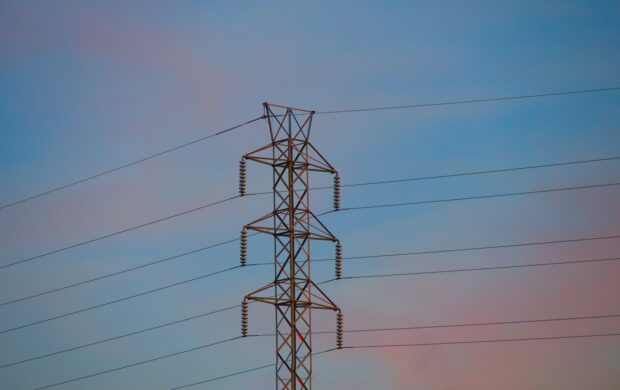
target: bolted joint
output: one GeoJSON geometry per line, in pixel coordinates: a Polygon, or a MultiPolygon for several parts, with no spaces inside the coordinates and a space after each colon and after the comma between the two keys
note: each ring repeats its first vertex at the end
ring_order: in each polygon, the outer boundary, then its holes
{"type": "Polygon", "coordinates": [[[343,316],[340,310],[339,312],[338,310],[337,317],[336,342],[337,346],[338,349],[342,349],[343,345],[343,337],[344,331],[343,316]]]}
{"type": "Polygon", "coordinates": [[[242,337],[247,337],[248,333],[248,301],[244,299],[242,302],[241,307],[241,333],[242,337]]]}
{"type": "Polygon", "coordinates": [[[342,275],[342,246],[340,242],[341,241],[337,241],[335,248],[335,275],[336,279],[341,279],[342,275]]]}
{"type": "Polygon", "coordinates": [[[338,174],[337,173],[334,177],[334,185],[333,202],[334,210],[338,211],[339,209],[340,211],[341,190],[340,178],[338,174]]]}
{"type": "Polygon", "coordinates": [[[243,197],[246,193],[246,159],[242,158],[239,163],[239,195],[243,197]]]}
{"type": "Polygon", "coordinates": [[[247,244],[248,234],[246,229],[245,228],[241,231],[240,236],[240,265],[243,267],[247,265],[247,244]]]}

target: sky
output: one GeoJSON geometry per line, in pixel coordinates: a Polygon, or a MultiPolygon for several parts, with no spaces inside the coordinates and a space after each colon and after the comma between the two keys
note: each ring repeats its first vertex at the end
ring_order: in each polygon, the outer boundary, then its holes
{"type": "MultiPolygon", "coordinates": [[[[348,1],[318,2],[245,1],[54,1],[40,2],[0,1],[0,204],[6,204],[261,116],[263,101],[321,111],[534,94],[620,86],[620,5],[613,1],[348,1]]],[[[495,102],[315,116],[310,140],[339,172],[344,184],[620,156],[620,91],[495,102]]],[[[238,159],[270,141],[264,120],[132,167],[0,211],[0,266],[236,195],[238,159]]],[[[343,310],[346,329],[398,327],[620,314],[620,265],[615,260],[595,263],[340,281],[325,284],[325,291],[343,310]]],[[[418,347],[339,350],[315,357],[313,364],[315,389],[611,390],[620,388],[620,336],[592,338],[418,347]]],[[[561,192],[331,213],[321,219],[341,241],[345,257],[620,235],[620,188],[613,186],[561,192]]],[[[270,197],[244,198],[0,270],[0,301],[9,301],[236,238],[243,225],[270,211],[270,197]]],[[[272,267],[248,267],[0,335],[0,365],[163,324],[240,303],[245,294],[273,280],[272,267]]],[[[237,309],[14,366],[0,368],[0,389],[34,389],[240,335],[240,313],[237,309]]],[[[620,159],[576,165],[365,187],[343,188],[342,207],[441,199],[620,182],[620,159]]],[[[240,257],[236,242],[59,292],[0,307],[0,331],[135,294],[237,265],[240,257]]],[[[275,360],[272,339],[250,337],[53,387],[59,389],[167,389],[271,363],[275,360]]],[[[344,262],[344,276],[470,268],[618,257],[620,238],[559,244],[398,257],[344,262]]],[[[401,344],[613,333],[620,332],[620,317],[571,321],[353,334],[345,334],[345,345],[401,344]]],[[[196,389],[274,389],[274,371],[270,368],[192,387],[196,389]]],[[[250,333],[273,332],[273,308],[257,304],[250,307],[250,333]]],[[[248,191],[266,191],[272,184],[266,167],[248,164],[248,191]]],[[[269,237],[250,237],[249,262],[269,261],[273,256],[269,237]]],[[[311,204],[317,213],[331,209],[330,191],[313,192],[311,204]]],[[[336,329],[333,313],[314,313],[313,326],[319,331],[336,329]]],[[[313,278],[318,281],[333,278],[332,262],[313,265],[313,278]]],[[[335,347],[334,334],[313,337],[315,351],[335,347]]],[[[333,257],[333,245],[313,242],[312,256],[333,257]]],[[[319,174],[311,178],[312,185],[331,184],[331,177],[319,174]]]]}

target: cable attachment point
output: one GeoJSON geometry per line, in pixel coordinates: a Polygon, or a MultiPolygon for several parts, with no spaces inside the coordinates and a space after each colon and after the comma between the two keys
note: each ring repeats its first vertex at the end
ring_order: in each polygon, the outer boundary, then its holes
{"type": "Polygon", "coordinates": [[[341,279],[342,275],[342,246],[339,240],[336,242],[335,253],[335,275],[336,279],[341,279]]]}
{"type": "Polygon", "coordinates": [[[246,229],[245,228],[241,231],[240,238],[240,265],[243,267],[247,265],[247,244],[248,234],[246,229]]]}
{"type": "Polygon", "coordinates": [[[334,195],[333,202],[334,210],[338,211],[340,209],[341,189],[340,178],[338,174],[337,173],[334,177],[334,190],[333,197],[334,195]]]}
{"type": "Polygon", "coordinates": [[[343,317],[342,313],[338,310],[337,317],[336,342],[337,346],[338,349],[342,349],[343,345],[343,336],[344,332],[343,321],[343,317]]]}
{"type": "Polygon", "coordinates": [[[244,299],[242,302],[241,307],[241,331],[242,337],[247,337],[248,333],[248,301],[244,299]]]}
{"type": "Polygon", "coordinates": [[[239,195],[243,197],[246,193],[246,159],[242,158],[239,163],[239,195]]]}

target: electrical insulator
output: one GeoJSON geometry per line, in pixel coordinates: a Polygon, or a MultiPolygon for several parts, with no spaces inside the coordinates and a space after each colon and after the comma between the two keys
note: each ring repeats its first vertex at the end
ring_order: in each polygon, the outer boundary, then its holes
{"type": "Polygon", "coordinates": [[[335,251],[335,275],[336,279],[341,279],[342,273],[342,247],[340,242],[339,240],[336,244],[335,251]]]}
{"type": "Polygon", "coordinates": [[[336,174],[334,177],[334,197],[333,201],[334,209],[336,211],[340,210],[340,196],[341,196],[340,192],[341,188],[340,181],[340,177],[336,174]]]}
{"type": "Polygon", "coordinates": [[[244,300],[241,305],[241,331],[242,337],[247,337],[248,331],[248,301],[244,300]]]}
{"type": "Polygon", "coordinates": [[[343,335],[344,331],[343,326],[343,316],[341,312],[337,312],[337,322],[336,339],[337,347],[338,349],[342,349],[343,345],[343,335]]]}
{"type": "Polygon", "coordinates": [[[241,231],[240,240],[240,262],[241,266],[246,266],[247,262],[247,242],[248,236],[247,231],[248,230],[244,229],[241,231]]]}
{"type": "Polygon", "coordinates": [[[246,192],[246,160],[242,159],[239,164],[239,192],[240,196],[244,196],[246,192]]]}

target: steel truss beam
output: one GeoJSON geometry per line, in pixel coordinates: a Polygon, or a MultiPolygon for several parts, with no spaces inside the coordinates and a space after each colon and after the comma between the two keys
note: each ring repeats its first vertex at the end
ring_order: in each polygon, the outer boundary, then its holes
{"type": "Polygon", "coordinates": [[[310,245],[312,240],[320,240],[338,243],[338,240],[310,209],[309,186],[310,172],[323,172],[338,175],[336,170],[309,141],[310,132],[314,111],[264,103],[264,116],[268,123],[271,139],[270,143],[243,156],[240,176],[244,182],[239,185],[245,192],[245,159],[273,167],[273,211],[244,226],[242,234],[242,265],[246,264],[243,258],[247,245],[247,229],[274,236],[274,281],[246,295],[244,299],[242,328],[247,335],[247,302],[260,302],[275,306],[276,342],[276,390],[310,390],[312,381],[312,332],[311,317],[312,309],[332,310],[338,313],[338,324],[342,323],[340,308],[311,280],[310,265],[310,245]]]}

